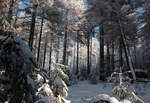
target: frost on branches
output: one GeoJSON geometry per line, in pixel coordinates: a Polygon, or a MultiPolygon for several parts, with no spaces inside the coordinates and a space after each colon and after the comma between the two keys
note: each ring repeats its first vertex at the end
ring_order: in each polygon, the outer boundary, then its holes
{"type": "Polygon", "coordinates": [[[61,65],[57,64],[53,64],[53,65],[50,71],[46,69],[41,69],[39,73],[37,75],[37,80],[39,84],[38,91],[37,90],[36,95],[41,99],[34,103],[41,103],[43,101],[43,102],[46,103],[70,103],[70,101],[65,99],[66,96],[68,96],[68,88],[64,81],[68,79],[68,77],[64,72],[62,69],[63,67],[61,65]],[[44,102],[44,101],[48,101],[46,102],[44,102]]]}
{"type": "Polygon", "coordinates": [[[10,36],[1,42],[0,55],[0,103],[5,103],[3,102],[12,103],[69,103],[71,102],[67,100],[66,101],[65,96],[67,96],[68,89],[64,81],[63,80],[68,79],[68,77],[63,71],[61,68],[63,66],[58,66],[58,64],[53,64],[53,68],[51,70],[45,69],[37,69],[38,67],[34,57],[27,44],[20,37],[14,36],[10,36]]]}
{"type": "Polygon", "coordinates": [[[120,72],[118,73],[116,72],[112,73],[111,78],[112,80],[113,76],[115,81],[113,82],[116,84],[112,91],[115,96],[120,100],[122,101],[129,100],[133,102],[133,103],[139,101],[142,103],[144,103],[144,101],[136,95],[135,95],[134,91],[135,93],[134,87],[133,87],[131,83],[130,85],[131,78],[127,76],[126,72],[122,72],[122,68],[120,68],[120,72]]]}
{"type": "Polygon", "coordinates": [[[116,72],[112,73],[111,78],[110,76],[109,80],[113,80],[112,81],[115,85],[113,89],[112,90],[112,95],[114,96],[111,96],[107,94],[100,94],[91,98],[90,98],[86,100],[87,102],[85,103],[136,103],[136,102],[140,103],[144,103],[144,101],[134,93],[135,91],[133,87],[130,83],[131,79],[126,75],[126,71],[125,73],[122,72],[122,68],[120,68],[120,72],[116,72]]]}

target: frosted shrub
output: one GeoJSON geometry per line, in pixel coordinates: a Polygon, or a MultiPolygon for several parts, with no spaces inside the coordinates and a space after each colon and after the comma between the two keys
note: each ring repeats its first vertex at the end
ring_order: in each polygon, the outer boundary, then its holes
{"type": "Polygon", "coordinates": [[[31,77],[33,73],[34,70],[37,70],[37,64],[33,55],[28,46],[20,37],[15,36],[11,36],[9,37],[3,41],[3,44],[1,45],[0,52],[0,63],[3,68],[1,68],[1,71],[3,71],[0,76],[1,80],[0,78],[0,97],[5,97],[2,99],[0,99],[0,103],[1,101],[2,103],[11,101],[11,103],[20,103],[24,101],[25,102],[30,103],[34,101],[34,99],[35,95],[33,95],[35,91],[34,92],[35,84],[34,86],[34,81],[31,77]]]}
{"type": "Polygon", "coordinates": [[[52,67],[54,68],[50,70],[46,69],[37,69],[37,63],[31,51],[25,41],[20,38],[21,37],[14,36],[10,36],[5,40],[1,46],[0,53],[0,62],[1,66],[0,71],[0,102],[3,103],[7,102],[9,103],[11,100],[11,103],[62,103],[68,103],[70,102],[64,98],[68,95],[68,89],[64,81],[62,80],[68,79],[68,77],[61,68],[57,66],[57,64],[52,67]]]}
{"type": "Polygon", "coordinates": [[[126,75],[122,72],[122,68],[120,68],[120,72],[119,73],[115,72],[111,75],[111,80],[113,78],[114,80],[115,86],[112,91],[112,92],[118,99],[122,101],[126,100],[135,101],[141,101],[139,102],[144,103],[144,101],[137,96],[136,96],[134,92],[135,92],[134,88],[132,87],[130,83],[131,79],[126,75]],[[116,77],[114,78],[112,77],[116,77]]]}
{"type": "Polygon", "coordinates": [[[145,102],[141,99],[136,95],[135,96],[134,89],[135,88],[130,88],[130,83],[128,83],[128,80],[130,80],[125,74],[124,76],[124,72],[123,74],[121,69],[123,68],[120,68],[120,72],[117,73],[117,72],[112,73],[111,77],[109,78],[111,81],[112,79],[115,85],[112,91],[113,95],[114,96],[111,96],[107,94],[100,94],[91,98],[87,99],[86,102],[87,103],[134,103],[138,101],[141,101],[139,102],[143,103],[145,102]]]}
{"type": "Polygon", "coordinates": [[[44,82],[45,82],[47,83],[42,83],[42,85],[38,88],[38,92],[36,93],[38,96],[40,100],[34,103],[41,103],[39,102],[43,101],[43,103],[68,103],[70,102],[64,98],[68,95],[68,88],[64,81],[64,80],[68,80],[68,77],[61,68],[62,68],[63,65],[59,64],[53,64],[51,70],[49,71],[46,69],[41,69],[41,71],[39,73],[40,76],[38,76],[38,80],[42,80],[39,82],[43,82],[43,78],[45,78],[44,82]],[[50,98],[45,98],[48,97],[50,98]],[[43,77],[40,77],[41,76],[43,77]],[[39,79],[40,78],[42,79],[39,79]],[[46,99],[46,102],[45,101],[46,99]]]}

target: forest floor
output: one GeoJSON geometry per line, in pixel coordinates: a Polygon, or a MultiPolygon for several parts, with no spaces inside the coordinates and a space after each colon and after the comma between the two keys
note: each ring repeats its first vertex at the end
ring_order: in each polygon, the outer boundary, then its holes
{"type": "MultiPolygon", "coordinates": [[[[85,103],[84,101],[88,99],[89,98],[93,97],[99,94],[107,94],[112,95],[112,93],[111,92],[113,87],[112,84],[108,83],[104,83],[94,84],[96,85],[92,84],[91,84],[87,81],[82,81],[78,82],[78,84],[73,85],[69,87],[69,94],[68,99],[71,100],[71,103],[85,103]]],[[[137,95],[144,100],[145,103],[149,103],[150,99],[150,83],[145,83],[141,84],[136,84],[135,88],[136,92],[137,95]]]]}

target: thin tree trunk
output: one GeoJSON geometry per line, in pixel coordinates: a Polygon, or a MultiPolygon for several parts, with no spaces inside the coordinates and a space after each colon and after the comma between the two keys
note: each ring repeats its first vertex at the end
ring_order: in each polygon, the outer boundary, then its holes
{"type": "MultiPolygon", "coordinates": [[[[94,26],[91,30],[92,36],[90,40],[90,68],[92,73],[93,64],[92,66],[92,59],[93,55],[92,57],[93,51],[92,52],[93,46],[93,36],[95,35],[94,32],[95,34],[94,30],[94,26]]],[[[93,67],[96,68],[96,65],[93,67]]],[[[93,60],[93,62],[94,62],[94,61],[93,60]]]]}
{"type": "Polygon", "coordinates": [[[107,42],[107,71],[106,72],[108,77],[110,74],[110,53],[109,40],[107,42]]]}
{"type": "Polygon", "coordinates": [[[47,35],[45,39],[44,52],[44,56],[43,65],[43,69],[45,66],[46,59],[47,47],[47,35]]]}
{"type": "MultiPolygon", "coordinates": [[[[76,65],[76,47],[75,45],[74,47],[74,58],[73,69],[73,73],[77,74],[76,73],[75,69],[76,65]]],[[[76,43],[74,44],[76,45],[76,43]]]]}
{"type": "MultiPolygon", "coordinates": [[[[91,36],[91,40],[90,53],[90,69],[92,69],[92,41],[93,43],[92,38],[91,36]]],[[[93,33],[93,32],[92,31],[92,33],[93,33]]],[[[90,70],[90,72],[91,72],[91,71],[90,70]]]]}
{"type": "Polygon", "coordinates": [[[59,61],[59,49],[60,41],[60,37],[58,37],[57,44],[57,48],[56,59],[56,63],[60,62],[59,61]]]}
{"type": "Polygon", "coordinates": [[[79,49],[80,47],[79,52],[79,69],[82,69],[82,47],[81,49],[82,45],[83,44],[79,44],[79,49]]]}
{"type": "Polygon", "coordinates": [[[67,52],[67,48],[69,48],[69,35],[67,34],[68,35],[67,38],[66,51],[66,65],[68,65],[69,59],[68,60],[69,56],[67,52]]]}
{"type": "MultiPolygon", "coordinates": [[[[37,56],[38,44],[39,43],[38,39],[38,35],[35,35],[33,47],[36,48],[32,51],[35,55],[36,56],[37,56]]],[[[38,27],[37,26],[37,28],[38,28],[38,27]]]]}
{"type": "Polygon", "coordinates": [[[40,54],[41,42],[42,34],[44,21],[44,18],[42,16],[41,25],[39,38],[38,47],[37,57],[37,61],[39,61],[40,54]]]}
{"type": "Polygon", "coordinates": [[[122,41],[121,39],[123,46],[123,47],[125,54],[126,59],[128,67],[132,72],[133,79],[136,80],[136,77],[135,72],[133,66],[132,60],[130,54],[128,49],[127,51],[127,44],[125,39],[125,35],[123,31],[123,28],[121,23],[120,18],[117,19],[120,21],[118,21],[121,34],[121,37],[122,41]]]}
{"type": "Polygon", "coordinates": [[[115,57],[114,50],[114,43],[112,41],[112,51],[111,64],[112,67],[111,68],[111,73],[114,71],[115,67],[115,62],[114,55],[115,57]]]}
{"type": "Polygon", "coordinates": [[[87,73],[89,76],[90,72],[90,34],[88,34],[87,41],[87,73]]]}
{"type": "Polygon", "coordinates": [[[104,27],[103,29],[103,23],[100,29],[100,79],[103,80],[104,80],[105,73],[104,66],[104,29],[103,31],[104,27]]]}
{"type": "Polygon", "coordinates": [[[76,75],[78,75],[79,70],[79,66],[78,68],[79,64],[78,66],[79,60],[79,39],[78,41],[79,37],[79,31],[77,31],[77,48],[76,55],[77,53],[76,60],[76,75]]]}
{"type": "Polygon", "coordinates": [[[136,51],[136,43],[134,43],[134,62],[135,68],[138,68],[137,58],[136,51]]]}
{"type": "Polygon", "coordinates": [[[10,8],[9,9],[7,19],[9,24],[11,25],[11,21],[13,16],[13,9],[15,1],[16,0],[11,0],[10,8]]]}
{"type": "Polygon", "coordinates": [[[67,18],[68,14],[68,9],[66,12],[66,16],[65,20],[66,20],[65,30],[64,39],[64,43],[63,56],[63,63],[61,64],[67,65],[67,59],[66,61],[67,57],[67,53],[66,55],[67,50],[67,46],[68,32],[68,16],[67,18]]]}
{"type": "Polygon", "coordinates": [[[29,46],[31,50],[33,49],[33,45],[34,35],[35,27],[36,19],[37,5],[34,5],[34,9],[32,14],[32,18],[30,30],[29,42],[29,46]]]}
{"type": "Polygon", "coordinates": [[[122,38],[120,36],[119,41],[119,65],[122,69],[123,65],[123,59],[122,46],[122,38]]]}
{"type": "Polygon", "coordinates": [[[63,63],[61,64],[67,65],[67,61],[66,59],[67,53],[66,55],[67,45],[67,37],[68,39],[67,35],[68,37],[67,32],[67,24],[66,26],[64,38],[64,43],[63,56],[63,63]]]}
{"type": "Polygon", "coordinates": [[[17,27],[18,17],[19,9],[17,9],[15,17],[14,24],[13,24],[15,28],[17,27]]]}
{"type": "Polygon", "coordinates": [[[50,47],[49,60],[49,70],[51,70],[52,58],[52,52],[53,48],[52,45],[53,47],[53,42],[52,37],[50,43],[50,47]]]}

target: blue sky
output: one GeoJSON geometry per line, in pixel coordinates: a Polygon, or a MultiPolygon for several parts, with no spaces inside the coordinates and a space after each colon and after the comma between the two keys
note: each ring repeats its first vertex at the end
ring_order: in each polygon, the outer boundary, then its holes
{"type": "MultiPolygon", "coordinates": [[[[21,0],[17,0],[20,1],[19,4],[19,6],[17,6],[21,9],[24,9],[29,6],[32,5],[30,2],[26,1],[22,2],[21,0]]],[[[19,13],[20,18],[21,17],[24,16],[24,12],[22,11],[20,12],[19,13]]]]}
{"type": "Polygon", "coordinates": [[[26,8],[27,6],[32,5],[30,2],[25,2],[27,1],[23,2],[19,0],[20,2],[19,8],[22,9],[26,8]]]}
{"type": "Polygon", "coordinates": [[[141,16],[144,12],[144,9],[142,7],[135,9],[135,11],[137,16],[141,16]]]}
{"type": "Polygon", "coordinates": [[[141,8],[137,8],[135,11],[137,18],[136,23],[137,21],[138,26],[137,27],[138,31],[137,32],[138,34],[142,34],[142,30],[143,28],[146,24],[147,23],[143,22],[143,19],[139,19],[139,17],[143,15],[144,11],[144,8],[140,7],[141,8]]]}

